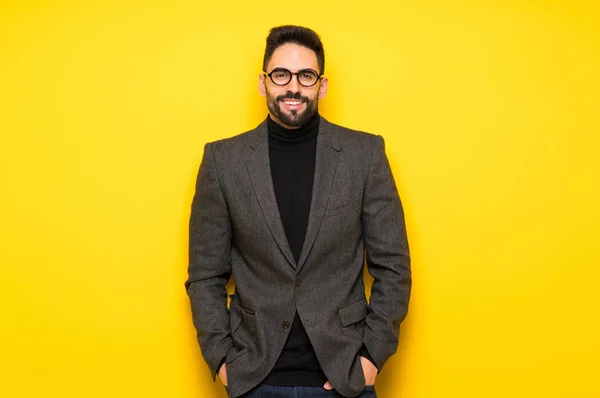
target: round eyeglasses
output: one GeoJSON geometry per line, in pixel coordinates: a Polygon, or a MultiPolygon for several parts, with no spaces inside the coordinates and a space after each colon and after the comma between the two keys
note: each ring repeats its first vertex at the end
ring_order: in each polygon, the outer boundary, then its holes
{"type": "Polygon", "coordinates": [[[284,68],[275,68],[269,73],[264,72],[265,75],[269,77],[274,84],[278,86],[284,86],[288,84],[291,80],[294,74],[296,77],[299,84],[305,87],[311,87],[315,85],[322,77],[315,70],[311,69],[303,69],[299,71],[294,73],[284,68]]]}

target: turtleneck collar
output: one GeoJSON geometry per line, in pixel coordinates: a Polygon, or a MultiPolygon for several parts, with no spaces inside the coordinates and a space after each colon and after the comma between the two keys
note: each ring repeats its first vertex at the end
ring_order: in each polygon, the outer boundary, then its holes
{"type": "Polygon", "coordinates": [[[280,125],[271,118],[269,114],[267,118],[267,128],[270,137],[278,141],[292,144],[307,141],[316,137],[318,133],[320,119],[320,115],[317,111],[310,120],[304,125],[296,129],[288,129],[280,125]]]}

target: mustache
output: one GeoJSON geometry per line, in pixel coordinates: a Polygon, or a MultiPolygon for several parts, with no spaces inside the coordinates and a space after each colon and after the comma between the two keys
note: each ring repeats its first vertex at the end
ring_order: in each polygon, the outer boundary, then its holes
{"type": "Polygon", "coordinates": [[[281,101],[286,99],[297,100],[301,100],[308,103],[311,100],[307,97],[303,96],[298,92],[296,93],[292,93],[291,91],[288,91],[285,95],[281,95],[276,98],[277,101],[281,101]]]}

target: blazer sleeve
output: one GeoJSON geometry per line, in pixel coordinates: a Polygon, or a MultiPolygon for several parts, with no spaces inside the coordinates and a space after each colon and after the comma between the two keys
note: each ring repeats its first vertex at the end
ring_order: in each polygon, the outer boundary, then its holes
{"type": "Polygon", "coordinates": [[[411,284],[410,258],[403,211],[401,203],[385,151],[384,139],[377,135],[371,159],[370,172],[364,193],[362,219],[368,271],[374,280],[372,286],[363,342],[380,371],[389,357],[397,350],[400,324],[407,315],[411,284]]]}
{"type": "Polygon", "coordinates": [[[230,253],[232,230],[228,209],[219,184],[212,144],[206,144],[196,184],[189,225],[189,255],[188,278],[184,285],[191,302],[193,320],[202,354],[209,367],[214,381],[220,364],[233,346],[230,332],[226,285],[231,275],[230,253]]]}

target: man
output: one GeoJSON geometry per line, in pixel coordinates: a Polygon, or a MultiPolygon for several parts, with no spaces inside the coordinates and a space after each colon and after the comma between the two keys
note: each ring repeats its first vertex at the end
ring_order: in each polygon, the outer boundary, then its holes
{"type": "Polygon", "coordinates": [[[407,313],[411,282],[408,247],[402,209],[381,137],[351,130],[329,123],[318,114],[318,103],[327,93],[328,81],[324,74],[324,50],[319,36],[312,30],[297,25],[272,28],[267,40],[262,73],[259,77],[259,92],[266,97],[269,115],[256,129],[234,137],[207,144],[198,176],[190,223],[190,261],[186,286],[202,352],[214,378],[217,373],[232,397],[356,397],[375,397],[374,384],[377,373],[397,348],[400,323],[407,313]],[[374,280],[369,304],[364,296],[363,267],[364,259],[374,280]],[[231,275],[236,287],[228,310],[226,285],[231,275]]]}

